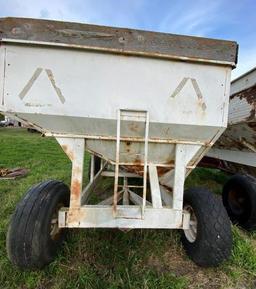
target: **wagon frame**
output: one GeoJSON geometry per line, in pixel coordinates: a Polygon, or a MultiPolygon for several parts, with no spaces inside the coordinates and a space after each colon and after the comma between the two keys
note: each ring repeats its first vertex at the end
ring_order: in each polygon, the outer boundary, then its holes
{"type": "Polygon", "coordinates": [[[10,260],[20,267],[37,267],[47,264],[52,258],[51,247],[55,247],[61,228],[111,228],[132,229],[136,228],[183,229],[183,243],[187,252],[196,263],[202,266],[217,265],[229,256],[231,249],[231,233],[230,224],[222,204],[208,190],[194,189],[184,193],[184,180],[224,131],[227,123],[230,77],[231,69],[236,66],[237,46],[235,42],[117,28],[43,20],[9,18],[0,20],[1,35],[0,61],[2,74],[0,85],[0,111],[35,127],[47,136],[54,136],[72,163],[72,171],[69,207],[67,200],[68,189],[64,184],[54,181],[44,182],[29,191],[15,213],[10,226],[7,243],[10,260]],[[114,177],[113,195],[96,205],[89,205],[88,201],[98,180],[102,177],[114,177]],[[33,224],[36,233],[39,225],[41,229],[29,239],[17,216],[22,215],[23,206],[31,208],[31,214],[41,219],[32,218],[29,214],[23,219],[33,224]],[[86,150],[91,153],[90,176],[89,184],[83,189],[84,154],[86,150]],[[130,178],[141,178],[142,185],[130,185],[130,178]],[[99,156],[101,160],[100,168],[95,171],[95,160],[99,156]],[[83,90],[87,91],[89,101],[85,102],[83,90]],[[13,248],[20,248],[22,254],[18,255],[13,248]],[[22,67],[25,72],[16,77],[22,67]],[[37,202],[36,195],[44,197],[37,202]],[[15,233],[17,223],[18,227],[19,237],[15,233]],[[39,236],[45,234],[41,241],[39,236]],[[46,218],[41,217],[47,212],[46,218]],[[27,261],[27,255],[32,257],[27,261]]]}

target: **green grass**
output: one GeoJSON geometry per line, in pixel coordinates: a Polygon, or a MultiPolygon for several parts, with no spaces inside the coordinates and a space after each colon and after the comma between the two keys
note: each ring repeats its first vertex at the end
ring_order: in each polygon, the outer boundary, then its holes
{"type": "MultiPolygon", "coordinates": [[[[20,129],[0,129],[0,167],[24,167],[30,170],[26,177],[14,180],[0,180],[0,288],[20,288],[24,289],[33,288],[43,289],[56,288],[75,288],[144,289],[155,289],[214,288],[256,288],[256,234],[248,234],[235,227],[233,229],[234,247],[231,259],[218,268],[210,269],[203,269],[196,266],[186,256],[179,241],[179,235],[178,231],[148,230],[136,230],[125,233],[118,230],[71,230],[67,240],[54,262],[41,271],[25,272],[20,271],[12,266],[6,256],[5,245],[6,234],[9,221],[16,205],[30,186],[46,179],[59,179],[69,184],[70,180],[71,164],[54,139],[48,138],[43,138],[38,134],[32,134],[20,129]]],[[[221,188],[228,176],[218,170],[202,169],[195,169],[186,182],[186,187],[195,186],[205,186],[217,193],[221,193],[221,188]]],[[[88,155],[84,161],[88,167],[88,155]]],[[[87,175],[85,171],[84,183],[87,181],[87,175]]]]}

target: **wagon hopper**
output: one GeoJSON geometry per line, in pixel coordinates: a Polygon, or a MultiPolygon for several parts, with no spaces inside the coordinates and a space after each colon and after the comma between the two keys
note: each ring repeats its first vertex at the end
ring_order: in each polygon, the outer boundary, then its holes
{"type": "Polygon", "coordinates": [[[1,41],[0,54],[1,77],[0,82],[0,111],[34,127],[46,135],[55,137],[72,163],[72,173],[69,202],[69,189],[63,183],[55,181],[44,182],[30,190],[16,211],[10,226],[7,243],[10,260],[21,267],[43,266],[52,259],[51,248],[57,242],[63,228],[116,228],[129,229],[142,228],[183,229],[183,246],[194,261],[201,266],[217,265],[229,256],[231,245],[230,225],[224,209],[217,199],[205,190],[190,190],[184,194],[184,180],[223,132],[227,123],[231,69],[236,66],[237,46],[235,42],[83,24],[29,19],[5,18],[0,20],[1,41]],[[95,185],[101,177],[114,177],[113,194],[96,205],[89,203],[95,185]],[[29,220],[31,226],[36,226],[35,236],[28,238],[23,229],[24,224],[16,220],[21,213],[23,206],[30,207],[32,200],[31,215],[41,217],[45,214],[45,218],[29,220]],[[90,183],[82,188],[84,151],[91,152],[90,183]],[[131,185],[130,178],[142,177],[140,185],[131,185]],[[96,157],[100,157],[101,163],[96,163],[96,157]],[[38,235],[45,233],[40,241],[38,235]],[[204,245],[207,238],[209,246],[204,245]],[[203,255],[200,246],[204,246],[203,255]]]}

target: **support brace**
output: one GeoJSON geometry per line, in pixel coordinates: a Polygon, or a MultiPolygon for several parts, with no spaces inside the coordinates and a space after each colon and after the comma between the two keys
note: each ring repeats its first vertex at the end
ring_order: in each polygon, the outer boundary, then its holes
{"type": "Polygon", "coordinates": [[[72,171],[71,184],[70,205],[70,209],[79,209],[81,205],[81,196],[83,180],[83,167],[84,159],[85,143],[84,139],[78,138],[56,138],[59,143],[64,151],[72,162],[72,171]]]}

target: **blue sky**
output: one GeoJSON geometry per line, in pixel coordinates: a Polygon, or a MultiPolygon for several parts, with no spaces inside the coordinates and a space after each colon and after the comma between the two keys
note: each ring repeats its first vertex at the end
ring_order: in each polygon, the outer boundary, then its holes
{"type": "Polygon", "coordinates": [[[256,0],[203,0],[120,0],[24,0],[0,0],[0,17],[12,16],[53,19],[67,21],[72,21],[122,27],[126,27],[180,34],[235,40],[239,43],[239,62],[237,67],[233,72],[233,79],[256,65],[256,0]]]}

